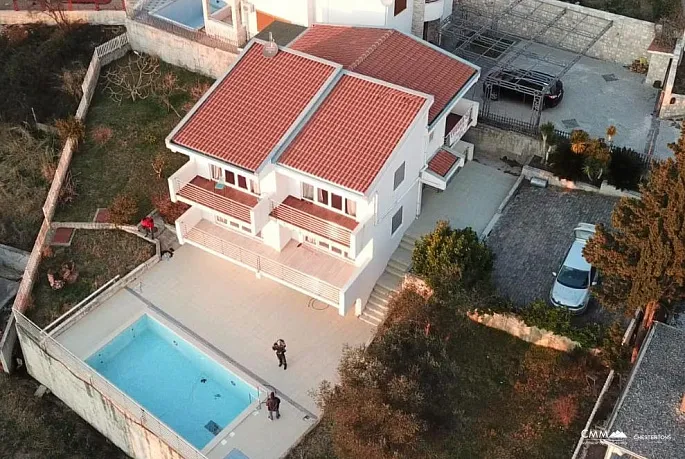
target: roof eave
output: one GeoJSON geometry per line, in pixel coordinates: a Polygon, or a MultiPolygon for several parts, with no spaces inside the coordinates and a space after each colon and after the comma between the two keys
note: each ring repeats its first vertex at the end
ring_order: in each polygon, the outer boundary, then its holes
{"type": "Polygon", "coordinates": [[[454,107],[476,83],[480,77],[480,68],[476,68],[476,70],[462,87],[449,102],[443,109],[432,121],[430,119],[429,122],[428,129],[431,130],[436,126],[440,119],[444,117],[451,112],[454,107]]]}

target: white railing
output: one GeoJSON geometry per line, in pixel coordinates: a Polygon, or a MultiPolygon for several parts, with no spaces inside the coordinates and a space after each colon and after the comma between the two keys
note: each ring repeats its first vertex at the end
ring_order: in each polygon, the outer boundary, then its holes
{"type": "Polygon", "coordinates": [[[271,215],[277,219],[325,238],[342,245],[346,247],[350,247],[350,239],[353,231],[336,223],[327,220],[309,213],[303,210],[281,203],[272,202],[272,208],[271,215]]]}
{"type": "Polygon", "coordinates": [[[64,365],[74,376],[90,386],[91,390],[99,392],[104,399],[108,400],[127,418],[138,424],[153,434],[184,458],[189,459],[207,459],[202,453],[165,424],[113,385],[79,358],[74,355],[60,343],[43,331],[34,323],[16,309],[14,313],[18,328],[23,336],[31,340],[47,354],[64,365]]]}
{"type": "Polygon", "coordinates": [[[350,247],[350,251],[349,255],[355,260],[359,254],[370,240],[373,234],[372,233],[374,225],[374,215],[370,215],[364,222],[358,224],[358,225],[351,234],[350,247]]]}
{"type": "Polygon", "coordinates": [[[171,198],[175,201],[177,193],[179,192],[183,185],[190,182],[197,175],[197,164],[191,159],[169,177],[168,180],[171,198]]]}
{"type": "Polygon", "coordinates": [[[214,235],[195,227],[188,230],[185,224],[181,223],[182,235],[184,239],[196,242],[241,264],[259,273],[263,273],[274,279],[296,287],[307,292],[311,295],[319,298],[328,303],[338,307],[340,296],[340,289],[324,281],[248,250],[214,235]]]}

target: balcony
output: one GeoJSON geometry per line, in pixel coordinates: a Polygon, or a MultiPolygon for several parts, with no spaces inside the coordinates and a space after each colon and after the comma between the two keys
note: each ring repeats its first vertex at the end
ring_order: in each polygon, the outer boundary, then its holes
{"type": "Polygon", "coordinates": [[[352,235],[359,224],[355,219],[327,209],[308,201],[289,196],[281,204],[274,204],[270,215],[288,226],[292,226],[333,242],[346,248],[350,248],[352,235]]]}
{"type": "Polygon", "coordinates": [[[215,181],[199,176],[195,176],[192,180],[181,187],[177,194],[178,199],[191,205],[197,204],[237,219],[246,223],[252,223],[251,211],[257,204],[259,200],[255,196],[221,184],[215,181]]]}
{"type": "Polygon", "coordinates": [[[261,200],[256,196],[207,178],[197,174],[197,166],[193,161],[189,161],[169,178],[170,192],[173,200],[177,200],[193,206],[198,206],[206,210],[224,215],[250,225],[255,235],[261,228],[259,218],[255,218],[260,211],[262,206],[267,204],[269,200],[261,200]]]}
{"type": "Polygon", "coordinates": [[[463,99],[461,99],[454,108],[454,112],[447,115],[445,130],[445,145],[452,146],[461,139],[468,129],[476,124],[478,111],[478,103],[463,99]]]}
{"type": "Polygon", "coordinates": [[[340,258],[315,250],[291,240],[280,252],[272,249],[257,239],[228,230],[202,218],[201,211],[192,207],[178,219],[176,225],[183,242],[187,242],[200,248],[207,250],[246,268],[275,280],[336,307],[340,307],[341,293],[356,273],[355,265],[340,258]]]}

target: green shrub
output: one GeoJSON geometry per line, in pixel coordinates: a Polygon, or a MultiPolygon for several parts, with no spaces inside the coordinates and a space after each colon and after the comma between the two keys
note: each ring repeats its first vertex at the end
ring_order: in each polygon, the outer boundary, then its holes
{"type": "Polygon", "coordinates": [[[558,177],[574,181],[581,180],[584,176],[583,170],[585,157],[581,154],[577,154],[572,151],[570,140],[562,138],[557,143],[555,150],[549,157],[549,162],[551,170],[558,177]]]}
{"type": "Polygon", "coordinates": [[[587,348],[595,347],[600,344],[601,332],[601,327],[597,324],[587,325],[583,327],[574,326],[571,322],[571,315],[569,311],[563,308],[554,307],[541,300],[537,300],[527,306],[519,311],[519,315],[527,325],[533,326],[553,332],[556,334],[565,336],[579,343],[582,347],[587,348]]]}
{"type": "Polygon", "coordinates": [[[616,148],[612,153],[609,168],[608,183],[622,190],[632,190],[636,191],[646,169],[645,164],[640,156],[635,150],[625,148],[616,148]]]}
{"type": "Polygon", "coordinates": [[[446,221],[439,221],[434,230],[417,241],[412,257],[413,267],[414,272],[425,279],[430,286],[435,289],[444,283],[449,284],[457,283],[468,288],[482,281],[488,280],[492,269],[493,257],[492,252],[471,228],[461,229],[452,229],[446,221]]]}

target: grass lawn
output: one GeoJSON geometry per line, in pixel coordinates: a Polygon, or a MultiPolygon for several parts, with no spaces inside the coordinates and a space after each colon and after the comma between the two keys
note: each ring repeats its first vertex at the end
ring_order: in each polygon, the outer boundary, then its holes
{"type": "MultiPolygon", "coordinates": [[[[448,393],[434,395],[456,405],[458,428],[448,432],[434,432],[428,441],[427,450],[420,453],[418,457],[455,458],[511,458],[542,459],[570,457],[608,371],[598,367],[587,357],[570,355],[532,345],[504,333],[466,320],[452,336],[458,340],[461,352],[451,357],[459,371],[448,393]],[[586,379],[586,374],[598,378],[595,386],[591,388],[586,379]]],[[[289,455],[289,459],[335,458],[328,436],[328,426],[325,420],[289,455]]]]}
{"type": "MultiPolygon", "coordinates": [[[[106,68],[102,71],[98,87],[86,118],[86,137],[72,159],[71,170],[75,180],[78,195],[72,203],[58,207],[55,221],[91,221],[98,207],[108,207],[116,196],[122,193],[132,194],[138,203],[137,219],[141,218],[152,210],[151,197],[156,193],[169,191],[166,178],[183,165],[188,157],[168,151],[163,140],[180,121],[178,114],[168,110],[159,100],[152,96],[142,100],[125,99],[118,103],[111,99],[104,89],[106,68]],[[158,177],[152,167],[153,159],[158,155],[165,159],[162,178],[158,177]]],[[[211,83],[211,79],[160,62],[161,75],[172,74],[176,76],[178,87],[171,98],[172,105],[182,115],[190,109],[193,103],[211,83]]],[[[128,62],[127,56],[111,65],[122,65],[128,62]]]]}
{"type": "Polygon", "coordinates": [[[120,450],[58,399],[51,394],[38,398],[33,395],[39,384],[31,378],[21,374],[10,376],[0,372],[0,442],[2,449],[0,456],[5,458],[28,459],[61,458],[68,459],[124,459],[128,457],[120,450]]]}
{"type": "Polygon", "coordinates": [[[38,122],[50,124],[56,119],[63,118],[74,114],[78,106],[80,95],[66,89],[81,85],[67,85],[64,81],[82,77],[92,57],[94,48],[124,31],[124,27],[113,27],[80,25],[66,34],[57,28],[42,25],[28,26],[17,25],[4,27],[0,33],[0,114],[0,191],[3,195],[0,205],[0,243],[30,251],[43,219],[42,207],[50,185],[61,146],[59,140],[43,132],[33,129],[34,116],[38,122]]]}
{"type": "Polygon", "coordinates": [[[105,283],[117,275],[123,276],[148,259],[154,254],[155,247],[143,239],[123,231],[77,230],[70,247],[54,247],[52,256],[43,258],[39,269],[38,278],[32,293],[34,304],[28,311],[28,317],[40,327],[44,327],[105,283]],[[48,270],[59,272],[62,263],[73,261],[79,273],[78,280],[73,284],[68,284],[59,290],[52,290],[47,279],[48,270]]]}

